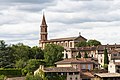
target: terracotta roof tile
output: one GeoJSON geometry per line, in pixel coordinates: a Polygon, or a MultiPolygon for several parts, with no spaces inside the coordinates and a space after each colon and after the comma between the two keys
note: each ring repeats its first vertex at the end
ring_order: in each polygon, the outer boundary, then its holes
{"type": "Polygon", "coordinates": [[[79,71],[74,68],[70,67],[53,67],[51,68],[44,68],[44,72],[77,72],[79,71]]]}
{"type": "Polygon", "coordinates": [[[65,59],[61,61],[56,62],[55,64],[69,64],[72,63],[70,64],[75,63],[92,63],[97,64],[97,62],[96,62],[90,58],[68,58],[70,59],[65,59]]]}
{"type": "Polygon", "coordinates": [[[54,42],[57,41],[55,42],[60,41],[67,41],[74,40],[80,37],[86,40],[88,40],[82,36],[77,36],[79,37],[73,37],[63,38],[51,39],[47,41],[44,42],[54,42]]]}
{"type": "Polygon", "coordinates": [[[115,65],[120,65],[120,62],[115,62],[115,65]]]}
{"type": "Polygon", "coordinates": [[[82,78],[93,78],[95,76],[91,73],[89,72],[82,72],[81,75],[82,78]]]}
{"type": "Polygon", "coordinates": [[[120,77],[120,74],[118,73],[97,73],[94,75],[101,77],[120,77]]]}

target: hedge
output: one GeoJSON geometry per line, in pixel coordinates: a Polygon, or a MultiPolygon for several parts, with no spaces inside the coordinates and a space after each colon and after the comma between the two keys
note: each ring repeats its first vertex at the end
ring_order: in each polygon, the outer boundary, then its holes
{"type": "Polygon", "coordinates": [[[15,68],[5,69],[1,68],[0,71],[0,75],[11,76],[21,76],[22,74],[22,73],[21,69],[13,69],[15,68]]]}

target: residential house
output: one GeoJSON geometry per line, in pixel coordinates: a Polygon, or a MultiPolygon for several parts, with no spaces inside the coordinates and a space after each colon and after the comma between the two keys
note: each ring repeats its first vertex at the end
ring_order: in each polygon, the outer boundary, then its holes
{"type": "Polygon", "coordinates": [[[43,77],[49,77],[47,78],[51,77],[55,77],[58,76],[58,75],[66,78],[66,80],[81,80],[80,76],[80,72],[76,69],[72,67],[57,67],[45,68],[40,66],[34,73],[35,74],[33,75],[38,74],[43,77]],[[42,72],[43,73],[40,72],[41,70],[42,72]],[[44,74],[44,75],[43,76],[43,74],[44,74]]]}
{"type": "Polygon", "coordinates": [[[90,58],[67,58],[69,59],[65,59],[61,61],[59,61],[55,63],[57,67],[72,67],[80,71],[83,70],[92,70],[96,68],[99,68],[99,63],[97,63],[94,59],[90,58]]]}
{"type": "Polygon", "coordinates": [[[120,73],[120,49],[114,49],[116,50],[111,50],[111,61],[109,63],[108,67],[108,71],[111,73],[120,73]]]}

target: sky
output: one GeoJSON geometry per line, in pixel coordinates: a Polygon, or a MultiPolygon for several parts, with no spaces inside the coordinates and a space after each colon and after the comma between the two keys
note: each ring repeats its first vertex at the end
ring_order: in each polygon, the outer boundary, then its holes
{"type": "Polygon", "coordinates": [[[120,44],[120,0],[0,0],[0,40],[4,40],[7,44],[11,44],[24,43],[25,45],[34,46],[39,46],[40,32],[40,28],[43,12],[44,12],[46,20],[48,27],[48,39],[60,38],[69,37],[75,37],[79,36],[79,32],[81,32],[81,35],[87,39],[95,39],[99,41],[103,44],[120,44]]]}

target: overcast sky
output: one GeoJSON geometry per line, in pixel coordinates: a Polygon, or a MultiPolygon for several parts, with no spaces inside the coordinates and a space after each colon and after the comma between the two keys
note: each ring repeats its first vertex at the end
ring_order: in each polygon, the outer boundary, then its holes
{"type": "Polygon", "coordinates": [[[78,36],[80,31],[82,36],[88,39],[94,39],[98,40],[102,42],[102,44],[113,44],[115,43],[120,44],[120,0],[0,0],[0,40],[5,40],[6,43],[9,44],[23,43],[30,46],[38,46],[39,42],[40,25],[41,23],[43,11],[44,11],[48,27],[48,39],[70,37],[78,36]]]}

